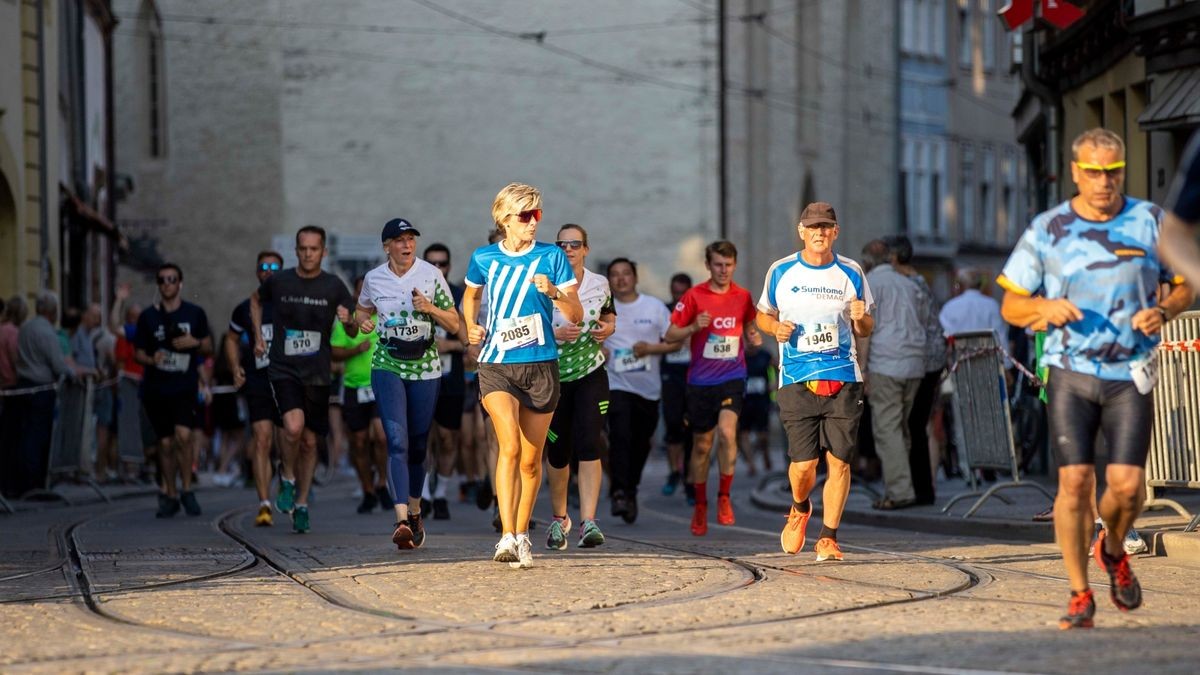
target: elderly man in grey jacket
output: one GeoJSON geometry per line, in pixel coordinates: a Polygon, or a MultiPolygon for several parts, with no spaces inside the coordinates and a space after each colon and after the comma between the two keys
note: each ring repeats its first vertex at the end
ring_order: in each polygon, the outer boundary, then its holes
{"type": "Polygon", "coordinates": [[[867,280],[876,300],[875,331],[860,351],[860,362],[871,402],[874,440],[881,463],[886,490],[884,497],[873,504],[875,509],[890,510],[914,506],[916,499],[909,462],[911,442],[908,420],[925,370],[927,341],[925,323],[931,300],[913,281],[896,270],[889,261],[875,267],[868,273],[867,280]]]}

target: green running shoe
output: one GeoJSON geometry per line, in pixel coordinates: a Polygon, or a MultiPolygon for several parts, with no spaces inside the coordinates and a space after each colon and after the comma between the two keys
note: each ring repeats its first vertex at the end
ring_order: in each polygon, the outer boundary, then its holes
{"type": "Polygon", "coordinates": [[[276,509],[282,513],[291,513],[295,507],[295,486],[294,481],[289,481],[281,479],[280,487],[276,499],[276,509]]]}
{"type": "Polygon", "coordinates": [[[294,508],[292,512],[293,526],[293,530],[297,533],[306,533],[310,528],[309,512],[307,506],[299,506],[294,508]]]}
{"type": "Polygon", "coordinates": [[[600,529],[594,520],[584,520],[581,527],[579,540],[577,546],[581,548],[589,548],[598,546],[603,544],[605,539],[600,529]]]}
{"type": "Polygon", "coordinates": [[[545,548],[555,550],[565,550],[568,545],[568,538],[572,524],[569,515],[561,520],[556,517],[552,519],[549,529],[545,548]]]}

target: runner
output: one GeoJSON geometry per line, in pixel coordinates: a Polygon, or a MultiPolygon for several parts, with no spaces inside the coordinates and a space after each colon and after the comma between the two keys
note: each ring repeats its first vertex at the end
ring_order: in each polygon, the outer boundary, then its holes
{"type": "Polygon", "coordinates": [[[139,317],[135,333],[136,359],[145,367],[141,387],[142,403],[151,422],[159,445],[160,489],[157,518],[172,518],[182,507],[190,517],[201,515],[201,509],[192,489],[194,457],[192,450],[192,429],[196,422],[196,407],[199,390],[198,368],[202,359],[212,354],[213,344],[205,312],[198,306],[182,299],[183,274],[180,267],[171,262],[159,266],[156,277],[160,302],[144,310],[139,317]],[[177,473],[182,491],[177,491],[176,480],[177,473]]]}
{"type": "Polygon", "coordinates": [[[763,346],[748,345],[746,351],[747,376],[746,391],[738,428],[738,448],[748,466],[750,477],[757,475],[756,458],[762,456],[764,470],[769,472],[772,468],[769,450],[770,434],[770,417],[773,395],[776,389],[778,366],[775,355],[763,346]]]}
{"type": "MultiPolygon", "coordinates": [[[[246,402],[252,437],[247,452],[254,478],[254,483],[260,503],[255,521],[256,526],[269,526],[273,525],[269,491],[271,475],[271,453],[275,428],[280,422],[267,375],[269,353],[257,358],[254,354],[254,342],[250,340],[248,330],[253,326],[250,314],[250,301],[246,298],[235,308],[230,321],[228,337],[224,345],[226,358],[233,366],[234,383],[246,402]]],[[[255,272],[259,285],[282,268],[283,258],[278,252],[264,251],[258,254],[255,272]]],[[[272,303],[263,303],[261,334],[269,349],[273,336],[272,303]]]]}
{"type": "Polygon", "coordinates": [[[387,442],[388,460],[387,478],[396,518],[392,541],[400,549],[420,548],[425,541],[420,502],[427,442],[437,401],[441,367],[433,330],[435,322],[449,333],[458,333],[459,319],[448,284],[439,269],[416,256],[416,239],[421,233],[405,219],[392,219],[383,226],[381,237],[388,261],[367,273],[358,301],[356,315],[364,332],[378,331],[379,343],[372,362],[371,385],[377,400],[387,442]]]}
{"type": "MultiPolygon", "coordinates": [[[[440,388],[434,415],[435,428],[438,441],[435,456],[436,478],[432,496],[433,517],[438,520],[450,518],[446,492],[452,477],[462,443],[466,385],[463,366],[463,353],[465,346],[465,325],[460,316],[458,331],[451,332],[439,325],[435,328],[436,346],[440,355],[441,375],[440,388]]],[[[455,310],[461,306],[464,287],[448,282],[451,266],[451,255],[449,249],[442,243],[433,243],[425,249],[423,256],[426,262],[438,269],[447,280],[455,310]]],[[[470,459],[474,462],[474,454],[469,454],[470,459]]]]}
{"type": "Polygon", "coordinates": [[[1095,477],[1096,433],[1103,432],[1109,456],[1105,490],[1099,502],[1099,513],[1108,530],[1097,539],[1092,554],[1110,579],[1110,598],[1124,612],[1141,606],[1142,592],[1121,542],[1143,508],[1145,468],[1153,422],[1152,388],[1157,378],[1156,348],[1163,323],[1191,305],[1193,293],[1161,264],[1156,248],[1163,211],[1154,204],[1122,195],[1126,151],[1122,139],[1113,132],[1098,128],[1083,132],[1072,142],[1072,175],[1079,195],[1035,217],[1012,253],[998,281],[1005,290],[1001,311],[1006,321],[1018,326],[1047,330],[1041,364],[1049,367],[1047,411],[1060,484],[1055,502],[1054,525],[1072,590],[1067,612],[1060,620],[1060,629],[1092,627],[1095,608],[1087,567],[1095,477]],[[1172,284],[1170,294],[1159,302],[1159,283],[1172,284]]]}
{"type": "Polygon", "coordinates": [[[615,327],[615,312],[608,280],[604,277],[585,268],[589,248],[586,230],[577,224],[566,224],[559,229],[556,245],[565,252],[577,283],[577,293],[583,309],[583,319],[577,322],[567,320],[560,309],[555,308],[553,316],[554,338],[558,345],[558,367],[560,386],[560,397],[547,434],[550,493],[553,519],[548,528],[546,549],[565,550],[572,525],[567,503],[572,461],[577,462],[580,525],[577,545],[584,549],[604,544],[604,536],[596,522],[596,512],[603,476],[600,458],[605,418],[609,404],[609,386],[601,344],[611,335],[615,327]]]}
{"type": "Polygon", "coordinates": [[[490,415],[499,446],[495,483],[503,533],[492,559],[521,569],[532,566],[532,547],[527,531],[541,480],[542,451],[559,393],[557,346],[551,341],[553,308],[559,309],[567,322],[581,322],[583,313],[569,259],[559,247],[535,241],[537,227],[542,215],[540,191],[531,186],[513,183],[500,190],[492,206],[493,219],[506,236],[501,242],[474,251],[467,272],[463,308],[470,344],[483,344],[479,359],[478,379],[483,405],[490,415]],[[486,326],[476,324],[480,298],[486,285],[489,309],[486,326]],[[519,464],[520,487],[516,485],[519,464]]]}
{"type": "Polygon", "coordinates": [[[335,318],[346,326],[347,334],[353,336],[357,331],[349,312],[353,302],[343,280],[321,270],[321,262],[327,251],[324,228],[308,225],[299,229],[296,235],[297,267],[280,271],[265,279],[250,298],[250,314],[256,357],[269,356],[267,375],[282,423],[281,446],[281,485],[275,504],[279,511],[292,514],[294,532],[303,533],[310,529],[308,498],[317,461],[317,438],[328,433],[328,405],[330,390],[331,352],[329,338],[335,318]],[[269,353],[263,331],[263,306],[272,302],[272,339],[269,353]]]}
{"type": "Polygon", "coordinates": [[[659,356],[678,350],[681,344],[664,342],[663,338],[670,326],[670,312],[661,300],[637,292],[638,274],[636,264],[627,258],[616,258],[608,264],[607,276],[615,297],[616,320],[615,333],[605,342],[612,355],[606,362],[611,402],[609,410],[610,488],[613,515],[622,517],[627,524],[635,522],[638,515],[637,493],[643,470],[651,449],[651,440],[658,423],[658,403],[663,387],[659,356]]]}
{"type": "Polygon", "coordinates": [[[737,262],[737,248],[729,241],[715,241],[705,249],[705,265],[711,274],[709,280],[688,290],[675,307],[666,339],[670,342],[690,338],[691,360],[688,371],[687,423],[693,435],[693,454],[690,467],[696,499],[691,527],[692,535],[701,536],[707,534],[707,479],[715,430],[719,431],[720,443],[717,454],[720,479],[718,494],[717,521],[723,525],[733,525],[735,521],[730,495],[737,457],[737,424],[743,401],[746,373],[743,339],[760,346],[763,338],[754,323],[756,313],[749,292],[732,281],[737,262]]]}
{"type": "Polygon", "coordinates": [[[780,346],[779,417],[787,435],[789,463],[788,475],[794,501],[781,536],[782,550],[793,555],[802,549],[812,507],[809,495],[815,484],[821,448],[827,447],[827,477],[823,490],[823,526],[815,548],[817,561],[844,559],[837,541],[837,531],[850,487],[850,466],[862,410],[863,380],[856,353],[857,338],[867,337],[875,327],[870,311],[874,303],[863,270],[854,260],[835,254],[832,248],[840,232],[833,207],[820,201],[805,207],[797,228],[804,249],[772,264],[767,273],[758,307],[758,327],[775,337],[780,346]]]}
{"type": "MultiPolygon", "coordinates": [[[[676,350],[665,354],[661,359],[664,437],[670,471],[667,482],[662,486],[662,495],[672,496],[682,481],[689,506],[695,506],[695,489],[691,478],[690,465],[692,449],[692,436],[686,427],[687,373],[691,358],[690,346],[684,347],[684,341],[680,341],[676,350]]],[[[665,305],[670,313],[693,284],[691,277],[684,273],[676,273],[670,281],[671,301],[665,305]]]]}
{"type": "MultiPolygon", "coordinates": [[[[356,510],[360,514],[370,513],[377,505],[385,511],[395,508],[387,484],[387,452],[383,427],[371,380],[373,359],[377,348],[378,336],[376,332],[361,331],[353,337],[348,336],[340,323],[335,323],[330,339],[333,361],[343,363],[343,400],[341,411],[349,434],[350,458],[363,493],[362,500],[356,510]]],[[[360,276],[355,280],[354,297],[361,297],[365,277],[360,276]]]]}

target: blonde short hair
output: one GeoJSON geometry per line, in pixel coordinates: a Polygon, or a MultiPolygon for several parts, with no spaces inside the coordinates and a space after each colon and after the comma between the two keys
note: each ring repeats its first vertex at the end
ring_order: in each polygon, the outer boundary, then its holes
{"type": "Polygon", "coordinates": [[[1073,160],[1078,160],[1080,148],[1086,145],[1091,145],[1096,148],[1105,148],[1117,151],[1123,158],[1125,154],[1125,144],[1119,135],[1109,130],[1097,127],[1083,132],[1074,139],[1071,146],[1073,160]]]}
{"type": "Polygon", "coordinates": [[[492,206],[492,213],[494,221],[499,229],[504,230],[503,221],[510,215],[517,214],[522,211],[541,208],[541,195],[538,189],[529,185],[518,183],[511,183],[503,188],[497,195],[492,206]]]}

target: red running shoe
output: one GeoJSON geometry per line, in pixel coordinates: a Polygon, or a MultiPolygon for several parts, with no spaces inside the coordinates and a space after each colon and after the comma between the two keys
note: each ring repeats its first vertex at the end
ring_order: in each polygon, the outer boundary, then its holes
{"type": "Polygon", "coordinates": [[[401,550],[415,548],[413,531],[407,522],[400,522],[395,525],[394,532],[392,536],[393,543],[401,550]]]}
{"type": "Polygon", "coordinates": [[[735,524],[735,519],[730,496],[726,494],[718,495],[717,506],[717,521],[720,525],[729,526],[735,524]]]}
{"type": "Polygon", "coordinates": [[[1140,584],[1129,565],[1129,556],[1123,551],[1118,559],[1110,559],[1105,552],[1103,543],[1106,538],[1106,529],[1102,529],[1096,539],[1094,546],[1093,555],[1099,567],[1109,575],[1110,583],[1110,597],[1115,606],[1122,611],[1128,611],[1138,608],[1142,602],[1142,595],[1140,584]]]}
{"type": "Polygon", "coordinates": [[[1095,611],[1095,605],[1093,592],[1090,588],[1081,593],[1072,592],[1068,607],[1067,614],[1060,618],[1059,630],[1066,630],[1074,628],[1090,628],[1094,626],[1093,618],[1095,611]]]}
{"type": "Polygon", "coordinates": [[[691,531],[694,536],[702,536],[706,535],[708,529],[707,518],[707,504],[699,503],[695,503],[691,527],[691,531]]]}

